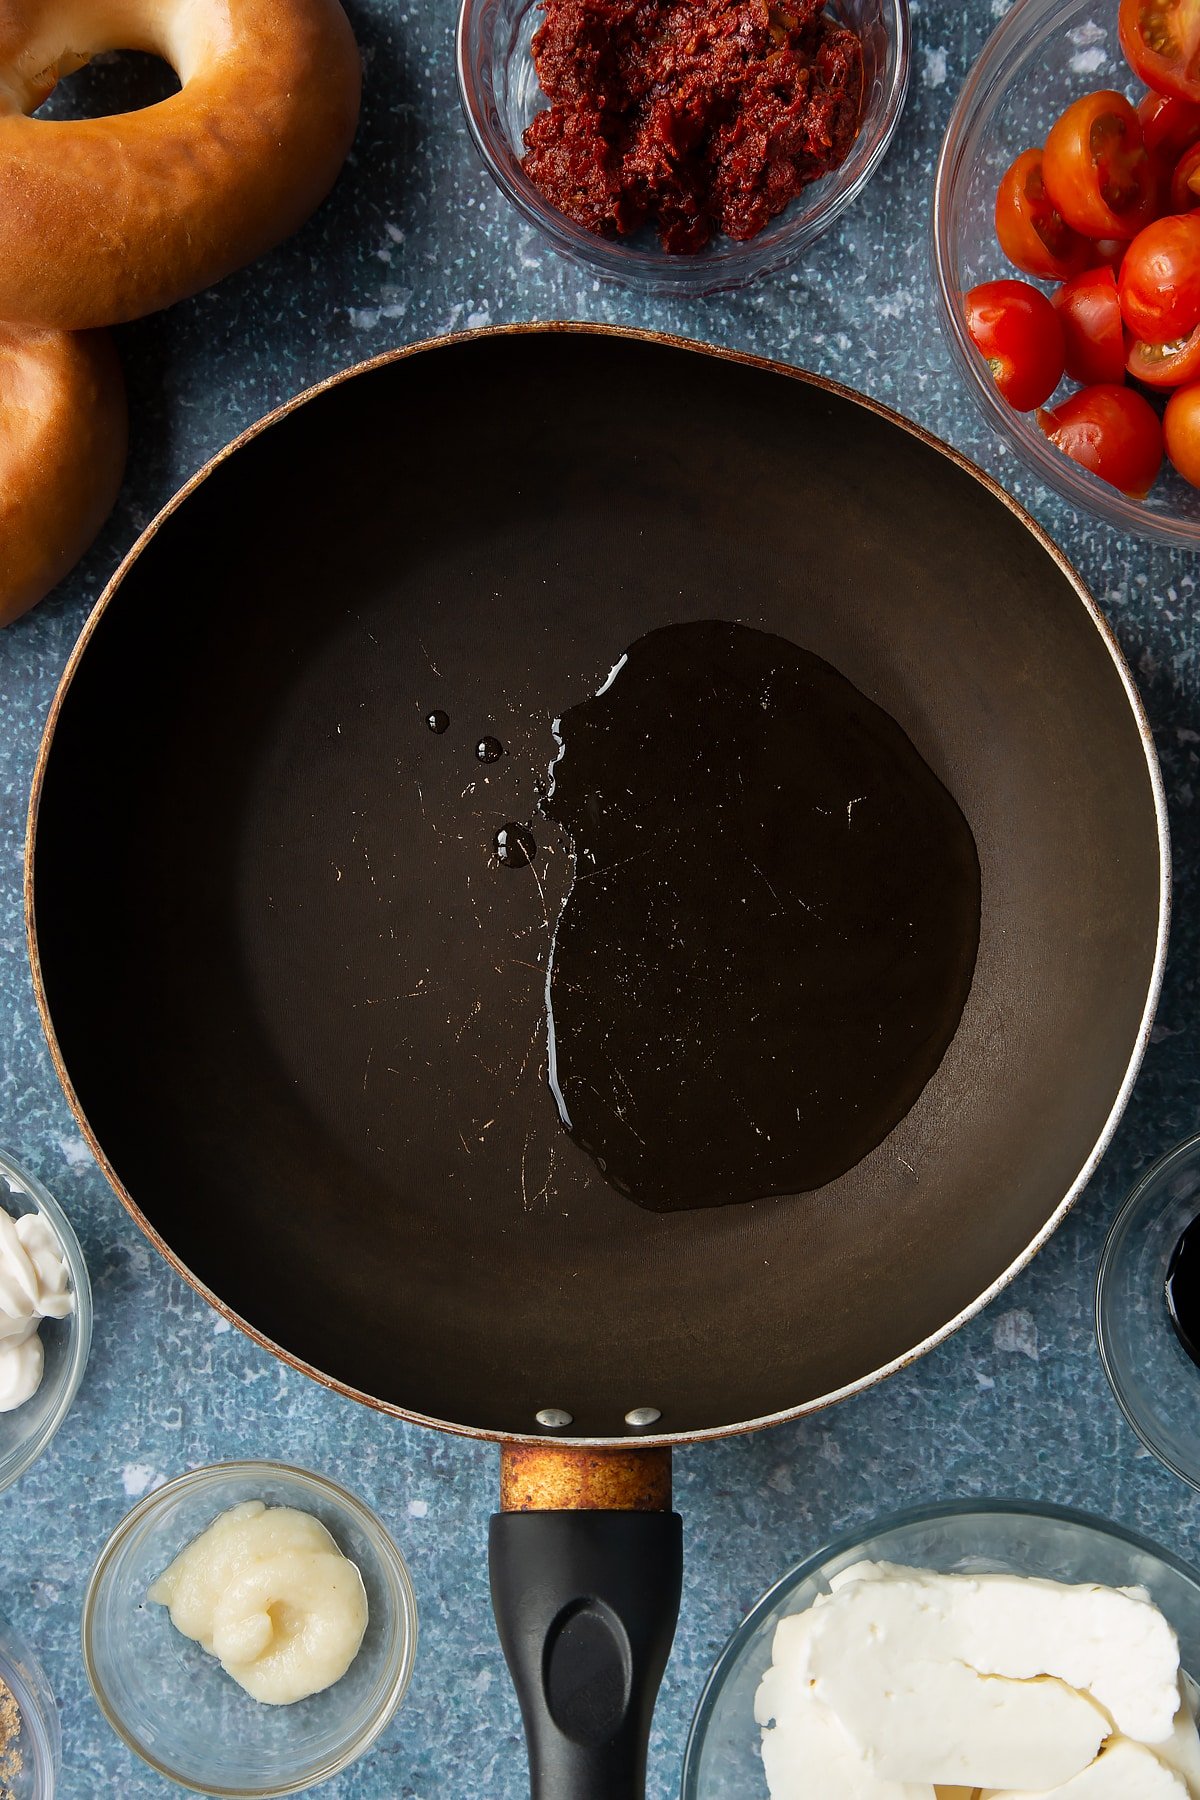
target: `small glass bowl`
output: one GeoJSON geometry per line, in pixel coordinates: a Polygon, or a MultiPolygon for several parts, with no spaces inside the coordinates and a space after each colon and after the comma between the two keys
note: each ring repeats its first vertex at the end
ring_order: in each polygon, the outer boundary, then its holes
{"type": "Polygon", "coordinates": [[[1096,1324],[1102,1362],[1116,1398],[1130,1425],[1148,1449],[1178,1476],[1200,1490],[1200,1370],[1181,1345],[1168,1312],[1164,1288],[1171,1255],[1181,1233],[1200,1212],[1200,1134],[1179,1145],[1156,1162],[1137,1183],[1112,1224],[1103,1249],[1097,1281],[1096,1324]]]}
{"type": "Polygon", "coordinates": [[[148,1496],[124,1518],[101,1553],[85,1596],[82,1625],[84,1661],[98,1703],[117,1734],[159,1774],[204,1794],[241,1800],[295,1793],[328,1779],[361,1756],[387,1726],[404,1696],[413,1668],[417,1635],[416,1603],[406,1564],[382,1524],[361,1501],[322,1476],[271,1462],[236,1462],[193,1470],[148,1496]],[[361,1573],[368,1597],[369,1621],[361,1649],[343,1679],[307,1700],[280,1707],[258,1704],[225,1673],[216,1659],[174,1629],[166,1608],[146,1601],[147,1589],[178,1553],[227,1509],[250,1499],[315,1514],[361,1573]]]}
{"type": "Polygon", "coordinates": [[[1100,88],[1116,88],[1136,99],[1140,93],[1117,43],[1117,6],[1110,0],[1098,8],[1089,0],[1017,0],[988,41],[959,94],[945,134],[936,171],[933,217],[933,255],[940,315],[954,363],[987,422],[1032,474],[1082,509],[1134,534],[1193,549],[1200,545],[1200,495],[1166,465],[1145,501],[1125,496],[1060,453],[1042,434],[1034,414],[1017,413],[1000,397],[986,365],[967,334],[961,296],[980,281],[1001,278],[1027,279],[1008,263],[995,237],[994,206],[999,179],[1018,153],[1043,143],[1049,127],[1073,99],[1100,88]]]}
{"type": "Polygon", "coordinates": [[[30,1647],[0,1615],[0,1681],[8,1688],[20,1715],[21,1725],[15,1743],[0,1753],[0,1782],[7,1782],[0,1790],[12,1800],[53,1800],[61,1764],[61,1734],[56,1702],[44,1673],[30,1647]],[[8,1776],[5,1766],[5,1756],[13,1751],[20,1770],[8,1776]]]}
{"type": "Polygon", "coordinates": [[[44,1351],[44,1375],[36,1395],[12,1412],[0,1413],[0,1493],[10,1486],[42,1455],[70,1410],[87,1365],[92,1335],[92,1301],[89,1277],[80,1244],[68,1219],[40,1181],[0,1152],[0,1204],[13,1218],[40,1211],[54,1228],[66,1260],[76,1307],[63,1321],[45,1320],[39,1328],[44,1351]]]}
{"type": "Polygon", "coordinates": [[[754,1707],[756,1689],[771,1661],[774,1632],[780,1618],[806,1610],[840,1569],[865,1559],[952,1573],[1005,1572],[1077,1583],[1144,1587],[1178,1634],[1182,1665],[1192,1673],[1200,1668],[1200,1573],[1133,1533],[1073,1510],[1026,1502],[984,1501],[955,1503],[904,1512],[870,1528],[866,1534],[842,1538],[796,1567],[760,1599],[724,1647],[700,1698],[685,1756],[681,1800],[767,1800],[754,1707]]]}
{"type": "Polygon", "coordinates": [[[806,189],[756,237],[744,243],[716,237],[696,256],[665,253],[651,229],[625,240],[610,240],[586,230],[550,204],[522,170],[523,132],[546,103],[533,66],[531,42],[538,25],[539,0],[462,0],[457,33],[457,61],[460,97],[468,128],[484,163],[502,192],[555,250],[601,276],[662,296],[681,294],[705,295],[737,287],[787,265],[829,227],[864,188],[886,153],[900,119],[909,81],[910,43],[908,0],[832,0],[830,11],[860,36],[864,59],[864,103],[858,136],[840,167],[806,189]]]}

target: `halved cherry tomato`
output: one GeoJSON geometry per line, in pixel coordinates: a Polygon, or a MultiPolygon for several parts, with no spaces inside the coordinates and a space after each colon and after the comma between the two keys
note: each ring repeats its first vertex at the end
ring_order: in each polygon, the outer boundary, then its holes
{"type": "Polygon", "coordinates": [[[1200,102],[1200,7],[1195,0],[1121,0],[1118,18],[1120,45],[1135,75],[1156,92],[1190,102],[1200,102]]]}
{"type": "Polygon", "coordinates": [[[1172,388],[1200,378],[1200,327],[1188,336],[1173,343],[1151,344],[1132,339],[1128,347],[1126,367],[1134,378],[1151,387],[1172,388]]]}
{"type": "Polygon", "coordinates": [[[1183,153],[1176,165],[1171,178],[1169,199],[1170,211],[1177,213],[1186,212],[1200,204],[1200,143],[1183,153]]]}
{"type": "Polygon", "coordinates": [[[1062,281],[1090,265],[1092,248],[1088,240],[1067,226],[1046,192],[1042,175],[1042,152],[1032,148],[1019,155],[1000,180],[995,207],[995,226],[1000,246],[1009,261],[1025,273],[1041,279],[1062,281]]]}
{"type": "Polygon", "coordinates": [[[1163,421],[1163,433],[1167,454],[1175,468],[1193,486],[1200,487],[1200,384],[1179,389],[1168,401],[1163,421]]]}
{"type": "Polygon", "coordinates": [[[1137,498],[1145,497],[1159,472],[1163,451],[1163,436],[1158,416],[1145,398],[1126,386],[1098,385],[1078,390],[1054,409],[1038,411],[1038,424],[1049,439],[1064,453],[1104,481],[1137,498]]]}
{"type": "Polygon", "coordinates": [[[1200,322],[1200,214],[1168,215],[1145,228],[1129,246],[1119,276],[1120,305],[1125,324],[1136,339],[1161,344],[1189,336],[1200,322]]]}
{"type": "Polygon", "coordinates": [[[1171,95],[1149,92],[1142,99],[1136,108],[1143,133],[1143,142],[1148,153],[1173,164],[1188,149],[1200,142],[1200,102],[1190,102],[1171,95]]]}
{"type": "Polygon", "coordinates": [[[1159,171],[1144,149],[1138,116],[1125,96],[1113,90],[1102,90],[1075,101],[1051,128],[1044,147],[1042,165],[1045,187],[1060,216],[1076,231],[1094,238],[1131,239],[1156,213],[1159,194],[1159,171]]]}
{"type": "Polygon", "coordinates": [[[999,392],[1017,411],[1027,411],[1041,405],[1057,387],[1064,370],[1063,330],[1058,315],[1045,295],[1027,283],[1011,280],[1000,280],[979,285],[965,296],[966,326],[975,346],[987,360],[999,392]]]}
{"type": "Polygon", "coordinates": [[[1062,285],[1051,298],[1063,328],[1066,372],[1070,378],[1083,384],[1121,384],[1125,370],[1125,342],[1116,282],[1111,267],[1088,270],[1062,285]]]}

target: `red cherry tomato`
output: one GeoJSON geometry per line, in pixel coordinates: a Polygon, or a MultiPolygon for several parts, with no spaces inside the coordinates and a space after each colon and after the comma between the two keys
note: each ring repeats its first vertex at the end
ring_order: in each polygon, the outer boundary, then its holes
{"type": "Polygon", "coordinates": [[[1132,496],[1142,499],[1152,486],[1161,465],[1163,450],[1162,429],[1157,415],[1146,399],[1126,386],[1100,385],[1079,389],[1054,409],[1038,411],[1038,423],[1045,434],[1063,453],[1111,485],[1132,496]]]}
{"type": "Polygon", "coordinates": [[[1043,152],[1043,179],[1050,198],[1066,223],[1087,237],[1129,240],[1156,214],[1160,179],[1158,169],[1145,152],[1138,117],[1127,98],[1114,90],[1105,90],[1085,96],[1073,103],[1051,128],[1043,152]]]}
{"type": "Polygon", "coordinates": [[[1063,328],[1066,375],[1083,384],[1121,384],[1125,370],[1125,342],[1116,282],[1111,267],[1088,270],[1062,285],[1051,298],[1063,328]]]}
{"type": "Polygon", "coordinates": [[[1121,0],[1118,18],[1119,39],[1125,56],[1135,74],[1154,92],[1190,102],[1200,102],[1200,9],[1195,0],[1121,0]]]}
{"type": "Polygon", "coordinates": [[[1167,454],[1175,468],[1193,486],[1200,487],[1200,385],[1192,385],[1178,390],[1168,401],[1163,421],[1163,434],[1167,454]]]}
{"type": "Polygon", "coordinates": [[[1122,264],[1119,279],[1120,307],[1126,325],[1135,338],[1161,344],[1188,336],[1200,322],[1200,214],[1169,215],[1146,227],[1131,243],[1122,264]]]}
{"type": "Polygon", "coordinates": [[[1029,149],[1016,158],[1000,182],[995,205],[995,226],[1000,246],[1009,261],[1025,273],[1041,279],[1062,281],[1088,266],[1092,258],[1090,242],[1067,226],[1047,195],[1042,176],[1042,155],[1039,149],[1029,149]]]}
{"type": "Polygon", "coordinates": [[[1200,378],[1200,327],[1187,337],[1173,343],[1151,344],[1132,339],[1128,347],[1126,367],[1134,378],[1151,387],[1172,388],[1200,378]]]}
{"type": "Polygon", "coordinates": [[[1171,212],[1184,213],[1200,204],[1200,143],[1183,153],[1176,165],[1170,180],[1169,204],[1171,212]]]}
{"type": "Polygon", "coordinates": [[[1000,280],[979,285],[965,296],[966,323],[973,342],[988,363],[999,392],[1017,411],[1028,411],[1042,404],[1058,385],[1064,370],[1063,330],[1058,315],[1045,295],[1027,283],[1011,280],[1000,280]]]}
{"type": "Polygon", "coordinates": [[[1138,104],[1137,111],[1143,134],[1143,142],[1148,153],[1170,163],[1175,163],[1184,152],[1200,141],[1200,102],[1189,102],[1174,96],[1148,92],[1138,104]]]}

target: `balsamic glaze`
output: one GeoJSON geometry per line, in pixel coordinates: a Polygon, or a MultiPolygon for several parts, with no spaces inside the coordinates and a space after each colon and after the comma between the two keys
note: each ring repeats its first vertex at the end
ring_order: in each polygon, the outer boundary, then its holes
{"type": "Polygon", "coordinates": [[[504,748],[500,741],[493,736],[483,736],[476,745],[475,754],[480,761],[489,764],[496,763],[504,753],[504,748]]]}
{"type": "Polygon", "coordinates": [[[972,833],[959,808],[896,722],[822,660],[781,638],[735,624],[708,622],[669,626],[635,641],[597,694],[566,712],[555,728],[561,750],[541,809],[570,836],[575,877],[558,919],[547,978],[549,1077],[562,1122],[616,1189],[651,1210],[690,1208],[802,1191],[834,1180],[875,1148],[912,1106],[951,1043],[970,988],[980,933],[980,870],[972,833]]]}
{"type": "Polygon", "coordinates": [[[1167,1271],[1165,1288],[1168,1311],[1178,1339],[1193,1362],[1200,1364],[1200,1215],[1184,1229],[1174,1248],[1167,1271]]]}
{"type": "Polygon", "coordinates": [[[426,716],[425,722],[429,730],[437,735],[443,734],[448,728],[451,721],[448,713],[441,708],[431,710],[426,716]]]}
{"type": "Polygon", "coordinates": [[[505,867],[518,868],[529,866],[537,854],[537,846],[533,836],[527,827],[509,820],[495,832],[494,849],[498,862],[505,867]]]}

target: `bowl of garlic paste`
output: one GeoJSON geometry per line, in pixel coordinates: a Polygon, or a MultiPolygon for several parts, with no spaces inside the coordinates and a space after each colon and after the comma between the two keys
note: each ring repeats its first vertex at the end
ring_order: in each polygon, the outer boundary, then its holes
{"type": "Polygon", "coordinates": [[[981,1500],[907,1512],[828,1548],[796,1567],[759,1601],[727,1644],[706,1685],[694,1719],[685,1761],[682,1800],[982,1800],[1200,1800],[1200,1687],[1200,1574],[1133,1533],[1067,1509],[981,1500]]]}
{"type": "Polygon", "coordinates": [[[259,1797],[295,1793],[321,1782],[356,1760],[384,1730],[405,1694],[415,1658],[417,1619],[412,1584],[402,1556],[380,1521],[361,1501],[321,1475],[271,1462],[236,1462],[192,1470],[149,1495],[125,1517],[101,1552],[84,1602],[84,1660],[98,1703],[117,1734],[155,1770],[182,1785],[213,1796],[259,1797]]]}

